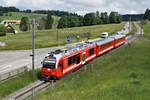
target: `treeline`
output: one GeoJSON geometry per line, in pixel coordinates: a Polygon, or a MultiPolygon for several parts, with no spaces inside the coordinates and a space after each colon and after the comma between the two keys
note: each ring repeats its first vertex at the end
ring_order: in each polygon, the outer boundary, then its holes
{"type": "Polygon", "coordinates": [[[66,11],[52,10],[37,10],[33,11],[33,13],[44,14],[50,14],[56,16],[64,16],[75,15],[77,14],[70,13],[66,11]]]}
{"type": "Polygon", "coordinates": [[[150,22],[150,10],[147,8],[145,12],[144,17],[145,20],[149,20],[150,22]]]}
{"type": "Polygon", "coordinates": [[[75,15],[77,14],[70,13],[66,11],[52,10],[38,10],[32,11],[31,9],[21,10],[17,8],[12,6],[13,7],[4,7],[0,6],[0,16],[3,16],[4,13],[13,12],[18,12],[31,13],[45,14],[49,14],[48,13],[55,16],[64,16],[75,15]]]}
{"type": "Polygon", "coordinates": [[[59,21],[58,28],[65,28],[74,27],[85,26],[96,25],[105,24],[120,23],[121,21],[121,15],[117,13],[119,12],[111,12],[109,16],[107,13],[108,12],[102,12],[101,15],[98,11],[95,13],[88,13],[84,16],[75,15],[69,16],[62,16],[60,20],[59,21]]]}
{"type": "Polygon", "coordinates": [[[134,21],[139,21],[143,19],[144,18],[144,14],[125,14],[127,15],[122,15],[122,21],[131,21],[129,20],[134,21]]]}
{"type": "Polygon", "coordinates": [[[0,6],[0,16],[3,16],[3,13],[14,12],[19,12],[20,10],[18,8],[14,7],[4,7],[0,6]]]}

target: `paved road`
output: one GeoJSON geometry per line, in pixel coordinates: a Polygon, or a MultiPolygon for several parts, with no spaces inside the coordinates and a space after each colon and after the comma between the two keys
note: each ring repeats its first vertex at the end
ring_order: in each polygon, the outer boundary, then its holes
{"type": "MultiPolygon", "coordinates": [[[[13,69],[14,69],[28,65],[29,68],[31,68],[31,63],[32,65],[31,61],[32,59],[29,55],[31,54],[31,50],[19,50],[15,51],[1,51],[0,54],[0,73],[4,73],[9,71],[13,69]]],[[[41,67],[41,62],[44,56],[51,51],[55,50],[59,48],[62,48],[62,46],[57,47],[45,48],[40,49],[36,49],[35,52],[35,67],[41,67]]],[[[123,32],[126,34],[129,32],[129,23],[127,23],[122,31],[123,32]]]]}

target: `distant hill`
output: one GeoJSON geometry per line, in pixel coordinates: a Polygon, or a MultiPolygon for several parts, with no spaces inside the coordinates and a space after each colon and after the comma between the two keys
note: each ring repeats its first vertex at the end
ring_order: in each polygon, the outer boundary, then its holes
{"type": "Polygon", "coordinates": [[[138,21],[143,19],[144,18],[144,14],[125,14],[127,15],[122,15],[122,21],[129,21],[130,19],[131,16],[131,21],[138,21]]]}

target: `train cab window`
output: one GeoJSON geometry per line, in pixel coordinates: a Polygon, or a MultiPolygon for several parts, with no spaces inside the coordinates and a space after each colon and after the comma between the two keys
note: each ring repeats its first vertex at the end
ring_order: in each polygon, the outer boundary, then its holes
{"type": "Polygon", "coordinates": [[[92,49],[89,49],[89,56],[93,54],[94,54],[94,48],[90,48],[92,49]]]}
{"type": "Polygon", "coordinates": [[[56,63],[56,59],[44,59],[43,62],[43,68],[50,68],[55,69],[56,63]]]}
{"type": "Polygon", "coordinates": [[[68,60],[68,65],[71,65],[72,63],[72,57],[69,57],[68,60]]]}

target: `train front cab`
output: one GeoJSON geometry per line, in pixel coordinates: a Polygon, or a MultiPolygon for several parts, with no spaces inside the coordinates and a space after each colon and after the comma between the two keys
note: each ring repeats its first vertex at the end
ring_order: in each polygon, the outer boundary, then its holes
{"type": "Polygon", "coordinates": [[[57,74],[56,65],[57,67],[56,58],[54,57],[48,57],[44,59],[42,63],[42,73],[41,71],[42,75],[42,80],[47,81],[54,79],[55,81],[57,78],[57,74]]]}

